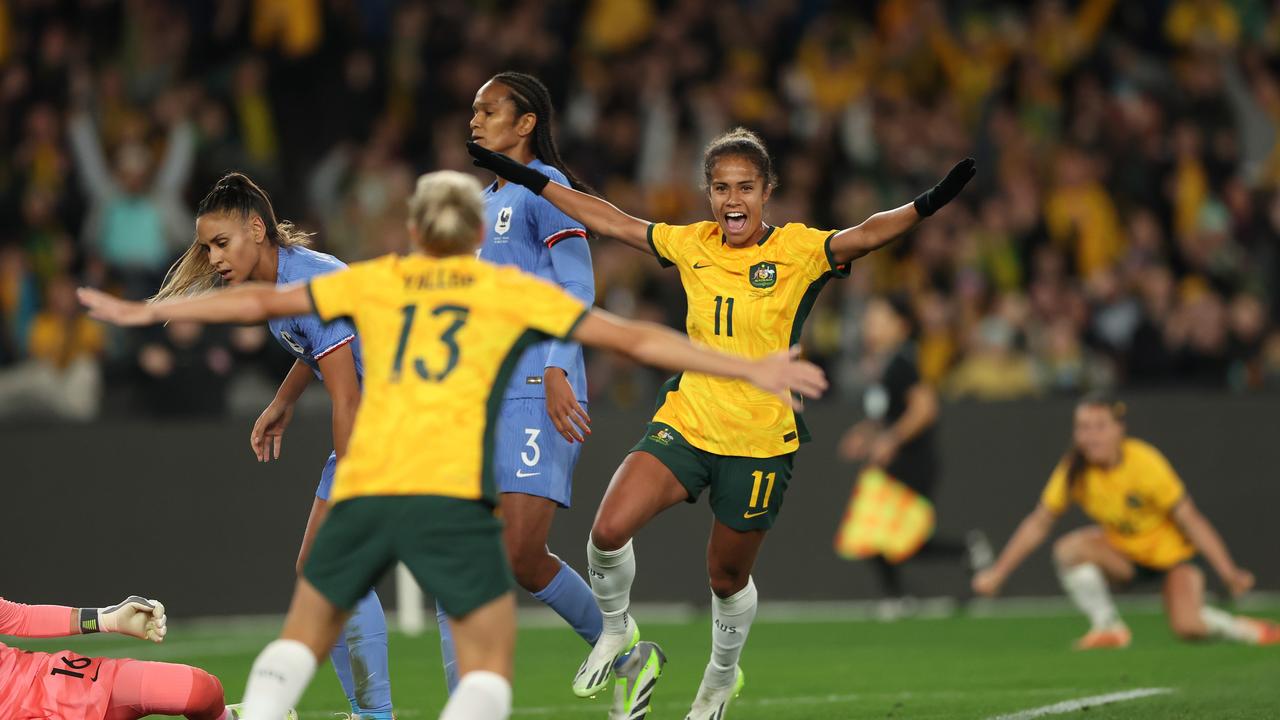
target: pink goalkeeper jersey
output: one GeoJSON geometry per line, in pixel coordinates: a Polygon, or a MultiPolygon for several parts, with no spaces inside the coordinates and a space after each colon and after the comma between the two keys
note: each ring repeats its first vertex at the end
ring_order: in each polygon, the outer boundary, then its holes
{"type": "MultiPolygon", "coordinates": [[[[59,718],[103,719],[108,708],[115,671],[115,663],[98,658],[89,658],[67,651],[48,653],[25,651],[0,643],[0,718],[7,720],[41,720],[59,718]]],[[[57,637],[71,635],[71,608],[63,606],[29,606],[0,599],[0,635],[34,638],[57,637]]]]}

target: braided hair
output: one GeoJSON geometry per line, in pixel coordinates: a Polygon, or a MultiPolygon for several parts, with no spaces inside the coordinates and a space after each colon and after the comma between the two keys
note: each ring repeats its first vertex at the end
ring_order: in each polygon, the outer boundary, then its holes
{"type": "Polygon", "coordinates": [[[537,159],[563,173],[573,189],[593,194],[591,189],[570,170],[561,156],[552,131],[554,108],[549,90],[539,79],[526,73],[506,71],[494,75],[489,81],[501,83],[511,91],[511,98],[516,107],[517,116],[532,113],[537,119],[533,139],[533,152],[537,159]]]}

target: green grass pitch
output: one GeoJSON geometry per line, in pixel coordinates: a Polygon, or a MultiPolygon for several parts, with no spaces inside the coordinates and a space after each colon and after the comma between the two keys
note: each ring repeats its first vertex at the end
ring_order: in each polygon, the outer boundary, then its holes
{"type": "MultiPolygon", "coordinates": [[[[1169,693],[1080,710],[1065,717],[1147,719],[1280,718],[1280,646],[1260,648],[1218,643],[1191,645],[1175,641],[1157,612],[1126,612],[1135,639],[1132,647],[1119,651],[1071,652],[1070,643],[1085,627],[1080,617],[910,619],[891,623],[856,621],[788,623],[760,621],[753,627],[743,662],[748,685],[726,716],[732,720],[991,718],[1081,698],[1140,688],[1168,688],[1169,693]]],[[[239,699],[252,658],[273,635],[272,628],[205,625],[186,628],[177,618],[165,643],[158,646],[108,636],[42,641],[11,641],[22,648],[48,650],[66,646],[83,653],[183,662],[201,666],[221,677],[231,702],[239,699]]],[[[570,691],[569,682],[587,648],[568,628],[523,629],[519,636],[514,718],[605,718],[609,697],[579,701],[570,691]]],[[[670,660],[655,696],[654,720],[681,719],[695,692],[708,656],[710,635],[707,619],[677,624],[647,623],[639,616],[644,637],[661,643],[670,660]]],[[[432,632],[414,639],[394,633],[391,641],[393,690],[400,719],[435,718],[444,701],[437,636],[432,632]]],[[[303,720],[329,718],[347,707],[331,669],[323,667],[298,707],[303,720]]],[[[1280,608],[1273,608],[1266,616],[1280,617],[1280,608]]]]}

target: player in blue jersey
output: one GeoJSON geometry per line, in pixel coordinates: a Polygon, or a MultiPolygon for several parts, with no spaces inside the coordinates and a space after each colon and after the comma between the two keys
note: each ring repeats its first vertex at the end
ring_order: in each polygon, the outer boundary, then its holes
{"type": "MultiPolygon", "coordinates": [[[[290,284],[347,267],[335,257],[309,249],[310,238],[286,222],[278,222],[268,195],[244,174],[232,172],[222,177],[198,205],[195,241],[170,270],[155,300],[209,290],[220,282],[232,285],[248,281],[290,284]]],[[[251,434],[251,448],[261,463],[279,458],[283,434],[292,417],[294,405],[314,376],[321,379],[331,398],[334,448],[323,468],[297,560],[299,574],[325,513],[337,463],[345,451],[360,400],[362,371],[358,338],[350,321],[340,320],[326,324],[311,314],[269,320],[270,333],[296,360],[272,401],[256,421],[251,434]]],[[[352,718],[391,720],[392,707],[388,669],[386,621],[377,594],[372,589],[356,607],[343,635],[331,651],[331,660],[351,707],[352,718]]]]}
{"type": "MultiPolygon", "coordinates": [[[[582,346],[572,342],[549,341],[529,348],[522,357],[503,396],[495,453],[496,475],[502,499],[506,549],[518,583],[564,618],[587,643],[594,644],[602,630],[602,617],[585,580],[547,548],[548,535],[556,507],[570,507],[573,471],[583,442],[591,434],[582,346]]],[[[489,262],[512,266],[555,283],[587,304],[594,302],[594,274],[584,226],[526,188],[499,178],[485,190],[486,232],[478,257],[489,262]]],[[[553,108],[548,90],[539,79],[523,73],[503,72],[494,76],[476,92],[470,128],[472,141],[510,156],[560,183],[583,188],[562,160],[552,132],[553,108]]],[[[660,673],[661,654],[648,643],[629,666],[646,673],[645,678],[631,677],[631,701],[660,673]]],[[[446,668],[453,661],[445,644],[446,668]]]]}

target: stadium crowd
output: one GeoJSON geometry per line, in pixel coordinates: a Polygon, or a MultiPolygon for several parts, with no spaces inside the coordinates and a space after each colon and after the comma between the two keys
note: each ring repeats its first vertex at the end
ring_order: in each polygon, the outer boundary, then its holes
{"type": "MultiPolygon", "coordinates": [[[[243,169],[276,196],[277,212],[314,232],[317,246],[349,262],[404,248],[404,206],[418,172],[471,166],[463,146],[475,91],[495,71],[518,68],[539,75],[552,88],[560,113],[558,131],[569,165],[603,194],[638,215],[682,223],[708,217],[699,156],[704,142],[734,124],[758,130],[768,142],[782,179],[766,209],[770,217],[836,228],[856,224],[874,211],[907,202],[961,156],[977,157],[979,174],[962,199],[898,244],[857,263],[852,279],[829,286],[810,319],[805,344],[847,398],[860,389],[859,317],[870,294],[906,292],[916,310],[920,370],[948,396],[1000,399],[1114,386],[1196,386],[1253,392],[1280,385],[1280,25],[1280,4],[1254,0],[1037,0],[1031,3],[888,0],[876,3],[617,0],[488,2],[101,0],[0,0],[0,418],[36,408],[67,418],[95,417],[105,388],[126,388],[135,402],[158,413],[221,413],[245,376],[275,383],[291,363],[258,328],[216,329],[175,323],[137,342],[86,320],[73,298],[78,283],[145,298],[192,238],[194,204],[225,170],[243,169]]],[[[616,242],[593,243],[598,303],[614,312],[683,326],[684,306],[678,279],[616,242]]],[[[593,403],[647,405],[660,378],[611,357],[591,360],[593,403]]]]}

